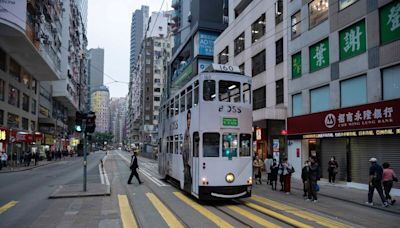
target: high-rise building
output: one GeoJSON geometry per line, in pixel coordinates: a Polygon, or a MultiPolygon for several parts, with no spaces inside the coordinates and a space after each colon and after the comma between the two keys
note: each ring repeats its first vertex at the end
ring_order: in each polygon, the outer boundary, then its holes
{"type": "Polygon", "coordinates": [[[286,118],[287,96],[285,95],[287,90],[287,60],[284,54],[287,49],[287,45],[288,40],[286,31],[284,29],[287,23],[286,11],[287,7],[282,0],[266,1],[262,0],[244,1],[231,0],[228,9],[229,15],[228,17],[229,25],[221,35],[215,40],[214,47],[214,62],[221,64],[226,64],[238,66],[244,74],[252,76],[253,104],[253,128],[262,135],[256,142],[256,150],[259,156],[264,160],[268,154],[278,153],[282,158],[286,156],[285,145],[285,136],[281,135],[281,131],[287,128],[285,122],[286,118]],[[278,141],[279,147],[276,146],[278,141]]]}
{"type": "Polygon", "coordinates": [[[110,94],[108,88],[104,86],[102,86],[92,91],[91,98],[91,110],[96,113],[96,118],[95,122],[96,126],[95,132],[102,132],[102,133],[111,131],[110,130],[110,94]]]}
{"type": "Polygon", "coordinates": [[[104,85],[104,49],[100,48],[93,48],[88,50],[88,66],[89,82],[90,90],[93,91],[104,85]]]}
{"type": "Polygon", "coordinates": [[[130,77],[133,72],[135,67],[137,63],[137,59],[139,54],[140,48],[142,44],[142,41],[145,35],[146,26],[148,21],[149,15],[149,7],[144,5],[143,5],[139,11],[139,9],[135,10],[135,11],[132,16],[131,26],[130,55],[130,77]]]}
{"type": "Polygon", "coordinates": [[[124,145],[126,137],[125,130],[127,129],[125,128],[126,124],[127,105],[126,98],[124,97],[122,98],[111,98],[110,105],[110,110],[112,110],[110,117],[110,130],[113,134],[114,136],[113,141],[118,144],[123,143],[124,145]]]}

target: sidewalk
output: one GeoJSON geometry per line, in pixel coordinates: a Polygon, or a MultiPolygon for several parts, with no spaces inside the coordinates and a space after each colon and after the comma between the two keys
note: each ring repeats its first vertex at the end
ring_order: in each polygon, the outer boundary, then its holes
{"type": "Polygon", "coordinates": [[[16,166],[18,167],[11,166],[3,167],[0,171],[0,173],[2,173],[19,172],[29,170],[43,166],[55,163],[61,161],[65,161],[70,160],[75,158],[77,157],[66,157],[65,159],[48,161],[46,160],[39,161],[35,167],[34,162],[32,162],[31,161],[30,166],[16,166]]]}

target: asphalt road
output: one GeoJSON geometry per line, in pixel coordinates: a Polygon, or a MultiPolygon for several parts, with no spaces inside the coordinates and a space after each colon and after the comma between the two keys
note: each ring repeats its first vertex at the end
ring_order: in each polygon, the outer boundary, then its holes
{"type": "MultiPolygon", "coordinates": [[[[49,195],[52,193],[61,185],[72,183],[83,183],[83,157],[78,157],[74,158],[70,158],[30,170],[20,172],[0,173],[0,207],[10,202],[14,201],[18,202],[14,206],[3,213],[0,212],[0,227],[27,227],[33,223],[41,214],[45,210],[52,204],[52,200],[48,200],[49,195]]],[[[88,182],[100,182],[98,166],[100,160],[105,154],[98,152],[88,156],[88,182]]]]}

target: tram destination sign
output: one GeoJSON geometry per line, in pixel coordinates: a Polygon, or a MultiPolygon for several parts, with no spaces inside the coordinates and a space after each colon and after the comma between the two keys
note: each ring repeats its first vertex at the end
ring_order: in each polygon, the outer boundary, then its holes
{"type": "Polygon", "coordinates": [[[238,126],[238,119],[236,118],[223,118],[223,126],[235,127],[238,126]]]}

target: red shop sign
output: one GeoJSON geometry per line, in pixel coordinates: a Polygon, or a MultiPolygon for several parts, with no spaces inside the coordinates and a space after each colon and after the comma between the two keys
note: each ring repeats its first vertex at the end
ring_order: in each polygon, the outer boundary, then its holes
{"type": "Polygon", "coordinates": [[[33,135],[28,133],[18,132],[16,135],[16,142],[24,142],[28,143],[33,142],[33,135]]]}
{"type": "Polygon", "coordinates": [[[34,141],[38,142],[36,141],[42,141],[44,137],[43,138],[43,134],[39,132],[35,132],[34,137],[34,141]]]}
{"type": "Polygon", "coordinates": [[[335,132],[351,130],[388,128],[400,126],[400,99],[391,100],[346,108],[333,110],[288,118],[287,122],[288,130],[288,135],[297,135],[313,133],[335,132]]]}

